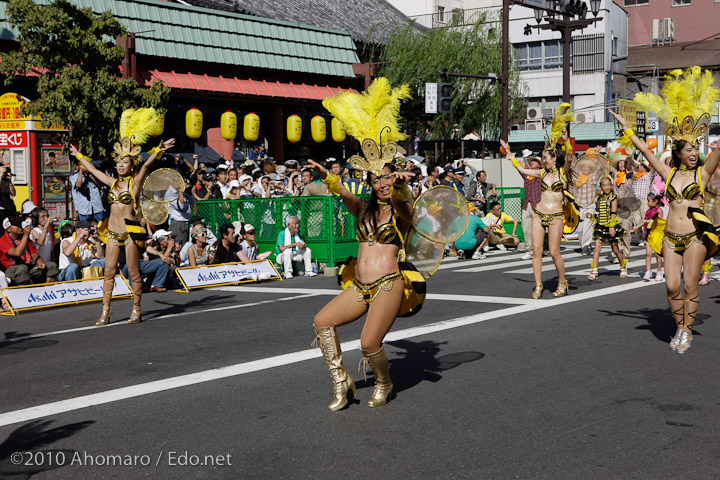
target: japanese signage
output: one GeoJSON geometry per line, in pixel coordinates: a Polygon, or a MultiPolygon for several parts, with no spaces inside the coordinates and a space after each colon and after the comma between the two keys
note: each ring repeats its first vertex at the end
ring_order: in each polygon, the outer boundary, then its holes
{"type": "Polygon", "coordinates": [[[425,83],[425,113],[438,113],[437,97],[438,95],[438,83],[425,83]]]}
{"type": "Polygon", "coordinates": [[[23,148],[28,146],[28,133],[23,131],[18,132],[0,132],[0,148],[6,149],[11,148],[23,148]]]}
{"type": "Polygon", "coordinates": [[[635,128],[637,135],[642,138],[645,138],[646,130],[646,121],[648,116],[648,112],[635,102],[631,100],[619,99],[619,113],[625,120],[628,128],[635,128]],[[641,134],[640,127],[642,125],[642,132],[641,134]]]}
{"type": "Polygon", "coordinates": [[[18,130],[25,129],[26,125],[25,121],[30,119],[28,117],[20,117],[20,107],[26,103],[21,96],[14,93],[7,93],[0,96],[0,130],[18,130]]]}
{"type": "Polygon", "coordinates": [[[646,111],[636,111],[636,134],[644,140],[646,137],[646,111]]]}
{"type": "Polygon", "coordinates": [[[183,283],[188,288],[195,288],[236,283],[247,281],[267,280],[273,277],[279,278],[279,274],[269,260],[262,260],[258,261],[241,263],[233,263],[192,267],[177,268],[176,273],[183,283]]]}
{"type": "MultiPolygon", "coordinates": [[[[79,281],[61,282],[35,286],[21,286],[2,289],[2,293],[13,309],[18,310],[72,304],[94,300],[101,300],[103,295],[103,285],[104,279],[100,279],[79,281]]],[[[113,291],[113,297],[133,295],[126,280],[120,275],[116,275],[113,291]]]]}

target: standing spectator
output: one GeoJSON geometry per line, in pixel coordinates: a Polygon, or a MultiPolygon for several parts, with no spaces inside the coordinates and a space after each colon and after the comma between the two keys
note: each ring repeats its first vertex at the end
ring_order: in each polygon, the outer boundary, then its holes
{"type": "MultiPolygon", "coordinates": [[[[638,164],[636,171],[634,175],[634,180],[632,186],[635,196],[640,202],[640,211],[634,216],[638,218],[633,219],[635,226],[641,225],[648,209],[648,195],[655,176],[655,174],[646,159],[643,162],[638,164]]],[[[644,246],[645,242],[642,236],[639,246],[644,246]]]]}
{"type": "Polygon", "coordinates": [[[0,208],[4,209],[4,214],[9,216],[17,212],[17,210],[13,199],[16,194],[16,191],[12,181],[12,174],[9,166],[5,165],[0,165],[0,208]]]}
{"type": "Polygon", "coordinates": [[[476,183],[470,185],[470,192],[473,193],[473,197],[468,199],[474,202],[484,217],[488,212],[488,203],[497,197],[496,187],[495,184],[489,183],[487,181],[487,173],[483,170],[479,170],[476,175],[476,183]]]}
{"type": "Polygon", "coordinates": [[[443,173],[440,177],[440,184],[446,186],[450,186],[452,182],[453,182],[455,177],[454,173],[454,169],[452,167],[448,167],[446,166],[443,171],[443,173]]]}
{"type": "Polygon", "coordinates": [[[169,226],[171,235],[175,242],[181,245],[188,241],[189,235],[189,222],[192,215],[192,208],[194,204],[194,198],[190,192],[190,188],[186,188],[184,192],[175,200],[168,203],[169,217],[171,221],[169,226]]]}
{"type": "MultiPolygon", "coordinates": [[[[362,195],[371,195],[371,189],[369,185],[368,185],[360,179],[355,177],[354,174],[355,170],[350,168],[350,177],[342,183],[350,192],[357,196],[362,195]]],[[[363,172],[358,172],[361,174],[363,172]]]]}
{"type": "Polygon", "coordinates": [[[454,179],[450,182],[448,186],[458,191],[461,195],[465,196],[465,190],[463,184],[464,179],[465,175],[465,171],[463,167],[459,167],[454,170],[454,179]]]}
{"type": "Polygon", "coordinates": [[[485,218],[485,223],[490,226],[489,242],[490,246],[495,246],[500,250],[505,250],[507,246],[515,247],[519,244],[519,240],[516,235],[516,230],[518,226],[518,220],[501,211],[500,202],[494,201],[489,204],[490,212],[485,218]],[[504,222],[513,222],[512,234],[507,234],[504,228],[504,222]]]}
{"type": "Polygon", "coordinates": [[[221,198],[226,198],[230,190],[229,181],[229,176],[227,166],[221,163],[217,168],[217,185],[220,191],[221,198]]]}
{"type": "Polygon", "coordinates": [[[49,217],[47,210],[38,208],[33,211],[32,218],[32,224],[33,228],[31,232],[31,239],[39,255],[46,263],[52,261],[54,238],[54,226],[58,220],[49,217]]]}
{"type": "Polygon", "coordinates": [[[315,196],[330,195],[327,186],[320,180],[316,173],[309,169],[304,169],[303,172],[303,183],[305,183],[305,186],[303,190],[302,196],[315,196]],[[307,183],[304,182],[308,175],[312,179],[307,183]]]}
{"type": "MultiPolygon", "coordinates": [[[[613,159],[612,164],[614,179],[614,190],[618,198],[618,208],[623,208],[626,213],[630,212],[629,218],[623,218],[625,215],[619,215],[620,224],[624,232],[620,240],[620,249],[625,259],[629,258],[630,254],[630,245],[631,237],[630,230],[634,223],[638,224],[641,222],[639,204],[632,186],[634,181],[634,165],[631,157],[624,155],[618,155],[613,159]]],[[[613,264],[615,261],[620,259],[614,259],[613,264]]]]}
{"type": "Polygon", "coordinates": [[[241,259],[238,255],[239,247],[236,241],[235,229],[233,225],[229,223],[227,223],[220,226],[220,232],[221,238],[218,243],[214,258],[213,264],[219,264],[237,262],[241,259]]]}
{"type": "Polygon", "coordinates": [[[595,203],[598,192],[600,177],[601,173],[592,164],[590,160],[581,158],[580,160],[574,160],[573,169],[580,172],[573,186],[573,192],[577,203],[580,209],[580,222],[578,226],[578,237],[582,255],[592,255],[594,251],[594,225],[593,218],[596,214],[596,208],[595,203]]]}
{"type": "Polygon", "coordinates": [[[0,237],[0,266],[4,269],[6,277],[17,285],[23,285],[33,283],[37,284],[55,281],[59,272],[57,266],[54,262],[45,262],[38,254],[36,249],[30,239],[31,225],[23,226],[23,217],[13,216],[9,221],[5,234],[0,237]]]}
{"type": "MultiPolygon", "coordinates": [[[[524,260],[532,259],[532,237],[531,233],[532,221],[534,214],[534,210],[540,199],[542,179],[539,177],[533,177],[520,173],[524,183],[524,195],[521,219],[526,253],[520,258],[524,260]]],[[[532,155],[532,151],[526,150],[522,154],[529,154],[525,156],[526,168],[534,170],[540,170],[542,166],[539,158],[532,155]]]]}
{"type": "Polygon", "coordinates": [[[165,163],[168,167],[177,171],[185,178],[189,178],[196,170],[198,167],[198,156],[196,155],[193,156],[194,160],[194,164],[191,164],[183,155],[178,153],[173,157],[173,161],[170,163],[165,163]]]}
{"type": "Polygon", "coordinates": [[[279,233],[276,243],[277,262],[284,266],[284,277],[288,279],[293,277],[293,262],[298,262],[302,260],[304,262],[305,276],[316,276],[312,269],[311,256],[311,249],[307,247],[305,243],[299,235],[299,218],[295,216],[288,216],[286,220],[287,227],[279,233]]]}
{"type": "Polygon", "coordinates": [[[94,218],[101,222],[106,216],[105,210],[101,194],[100,189],[94,177],[80,164],[75,172],[70,176],[69,181],[72,187],[71,192],[74,206],[80,220],[87,220],[94,218]]]}
{"type": "Polygon", "coordinates": [[[428,174],[427,178],[423,182],[425,188],[428,189],[441,184],[439,177],[440,177],[440,167],[436,165],[428,168],[428,174]]]}

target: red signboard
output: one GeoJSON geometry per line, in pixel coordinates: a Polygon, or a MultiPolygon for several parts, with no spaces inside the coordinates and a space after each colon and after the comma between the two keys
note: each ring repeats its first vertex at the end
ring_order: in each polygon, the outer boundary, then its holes
{"type": "Polygon", "coordinates": [[[21,132],[0,132],[0,148],[22,148],[28,146],[28,141],[27,132],[23,131],[21,132]]]}

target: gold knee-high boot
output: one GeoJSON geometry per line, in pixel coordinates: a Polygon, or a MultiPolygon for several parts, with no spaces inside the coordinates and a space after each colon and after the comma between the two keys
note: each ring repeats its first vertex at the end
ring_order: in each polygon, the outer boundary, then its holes
{"type": "Polygon", "coordinates": [[[337,411],[345,407],[348,403],[348,392],[352,389],[353,395],[357,394],[354,381],[344,368],[342,360],[342,353],[339,338],[334,327],[315,327],[316,340],[319,344],[320,348],[330,372],[334,385],[334,399],[328,406],[329,410],[333,411],[337,411]]]}
{"type": "Polygon", "coordinates": [[[369,407],[377,407],[385,405],[389,401],[393,386],[389,374],[389,368],[388,357],[383,346],[379,351],[372,354],[362,349],[361,351],[364,357],[368,362],[373,370],[376,382],[374,391],[371,398],[367,403],[369,407]]]}

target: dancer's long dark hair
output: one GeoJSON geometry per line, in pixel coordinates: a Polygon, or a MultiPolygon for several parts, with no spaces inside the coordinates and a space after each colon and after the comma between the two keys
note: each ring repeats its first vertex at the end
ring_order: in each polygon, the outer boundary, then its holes
{"type": "MultiPolygon", "coordinates": [[[[376,217],[380,207],[378,201],[379,200],[375,191],[372,187],[371,181],[371,173],[367,172],[367,176],[368,184],[370,184],[371,190],[371,196],[366,207],[362,213],[359,221],[361,225],[369,224],[373,232],[377,229],[377,222],[376,217]]],[[[386,167],[392,172],[396,171],[395,165],[388,163],[383,166],[386,167]]]]}

